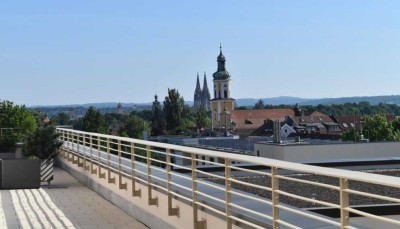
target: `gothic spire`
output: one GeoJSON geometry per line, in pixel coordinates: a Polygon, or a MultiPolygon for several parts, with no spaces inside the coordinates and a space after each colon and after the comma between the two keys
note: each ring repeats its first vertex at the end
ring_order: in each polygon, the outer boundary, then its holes
{"type": "Polygon", "coordinates": [[[197,80],[196,87],[195,91],[201,91],[201,89],[199,79],[199,75],[197,72],[197,80]]]}
{"type": "Polygon", "coordinates": [[[204,76],[203,87],[203,91],[202,89],[203,93],[205,92],[208,93],[209,89],[208,91],[208,87],[206,77],[206,72],[204,72],[204,76]]]}

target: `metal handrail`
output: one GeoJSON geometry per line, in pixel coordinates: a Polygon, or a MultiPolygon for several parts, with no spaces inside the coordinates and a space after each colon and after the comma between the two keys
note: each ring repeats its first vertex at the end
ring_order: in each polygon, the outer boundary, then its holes
{"type": "MultiPolygon", "coordinates": [[[[276,228],[280,226],[297,227],[292,223],[281,218],[279,212],[283,210],[304,217],[343,228],[350,228],[350,212],[391,224],[400,225],[400,221],[356,210],[349,206],[350,194],[364,196],[399,203],[400,199],[349,189],[348,180],[356,181],[396,188],[400,188],[400,178],[396,177],[308,165],[265,158],[234,154],[211,150],[141,140],[61,128],[56,128],[64,142],[65,158],[69,160],[72,153],[72,162],[79,166],[88,167],[87,163],[99,165],[97,174],[102,178],[102,169],[108,172],[109,183],[116,183],[114,179],[119,178],[120,189],[126,188],[126,184],[122,184],[122,176],[129,176],[133,184],[139,181],[147,185],[148,196],[150,205],[157,203],[157,198],[152,195],[152,191],[155,187],[168,193],[168,215],[176,215],[178,211],[171,205],[173,196],[186,201],[190,200],[193,207],[193,218],[194,226],[198,228],[204,223],[199,217],[197,212],[201,211],[200,207],[225,216],[227,228],[231,228],[234,222],[245,225],[255,225],[259,227],[269,224],[276,228]],[[340,196],[340,203],[332,203],[307,197],[281,190],[278,180],[285,180],[305,185],[316,186],[338,192],[340,196]],[[297,208],[280,202],[279,196],[284,196],[296,199],[312,204],[319,204],[339,209],[341,213],[339,220],[333,219],[297,208]],[[279,174],[279,170],[288,170],[300,173],[320,175],[337,179],[340,185],[334,185],[292,178],[279,174]],[[272,180],[271,188],[260,184],[251,184],[234,178],[234,171],[252,173],[256,176],[264,176],[272,180]],[[273,200],[234,189],[230,186],[235,184],[248,186],[266,193],[271,193],[273,200]],[[271,207],[273,212],[265,213],[252,209],[252,204],[242,205],[230,196],[232,195],[238,198],[271,207]],[[218,165],[224,167],[225,171],[222,175],[202,170],[199,162],[214,166],[218,165]],[[257,171],[240,167],[242,163],[258,165],[267,168],[271,168],[271,172],[257,171]],[[219,180],[218,184],[198,178],[197,174],[210,177],[219,180]],[[188,170],[192,176],[177,173],[173,171],[172,167],[188,170]],[[217,162],[195,158],[199,157],[217,158],[217,162]],[[212,193],[203,188],[199,189],[198,184],[214,190],[212,193]],[[224,194],[225,198],[213,197],[214,193],[224,194]],[[178,183],[173,179],[181,179],[187,183],[186,185],[178,183]],[[181,188],[188,193],[177,193],[175,188],[181,188]],[[166,158],[153,158],[154,155],[161,155],[166,158]],[[185,161],[180,164],[170,158],[185,161]],[[118,175],[113,178],[109,177],[112,172],[118,175]],[[207,198],[213,200],[213,204],[206,201],[207,198]],[[158,163],[160,167],[156,167],[151,163],[158,163]],[[227,211],[220,211],[225,207],[227,211]],[[76,161],[73,156],[78,156],[76,161]],[[157,174],[162,173],[162,178],[157,174]],[[79,158],[83,158],[83,163],[79,158]]],[[[133,189],[132,195],[139,195],[139,190],[133,189]]]]}

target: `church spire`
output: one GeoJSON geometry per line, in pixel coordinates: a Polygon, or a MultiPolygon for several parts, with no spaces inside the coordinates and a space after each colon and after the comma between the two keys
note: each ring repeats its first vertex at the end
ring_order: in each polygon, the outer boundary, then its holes
{"type": "Polygon", "coordinates": [[[217,73],[216,71],[213,75],[213,79],[216,80],[224,80],[230,78],[230,75],[228,71],[226,71],[226,69],[225,65],[226,59],[222,52],[222,46],[220,43],[220,52],[217,58],[218,66],[217,73]]]}
{"type": "Polygon", "coordinates": [[[204,92],[208,93],[209,92],[206,78],[206,72],[204,72],[204,78],[203,85],[203,89],[202,90],[204,94],[204,92]]]}
{"type": "Polygon", "coordinates": [[[226,59],[222,52],[222,46],[220,42],[220,53],[217,58],[218,64],[218,71],[225,71],[225,63],[226,59]]]}
{"type": "Polygon", "coordinates": [[[211,100],[210,94],[207,83],[206,76],[206,72],[204,72],[204,77],[202,93],[202,104],[206,110],[207,111],[211,110],[210,109],[210,98],[211,100]]]}
{"type": "Polygon", "coordinates": [[[199,79],[199,75],[197,72],[197,80],[196,87],[195,91],[201,91],[201,89],[199,79]]]}

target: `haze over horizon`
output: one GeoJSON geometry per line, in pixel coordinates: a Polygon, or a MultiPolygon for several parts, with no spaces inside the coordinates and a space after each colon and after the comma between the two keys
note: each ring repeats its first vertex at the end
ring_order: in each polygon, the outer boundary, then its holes
{"type": "Polygon", "coordinates": [[[239,1],[164,2],[100,1],[15,1],[5,0],[0,3],[0,100],[11,100],[18,104],[35,105],[54,105],[96,103],[107,101],[130,103],[144,103],[153,101],[155,92],[162,101],[169,88],[176,88],[187,101],[192,101],[198,71],[202,82],[203,72],[207,72],[208,86],[212,90],[212,74],[217,68],[216,58],[219,52],[219,42],[222,42],[223,52],[227,59],[227,69],[232,75],[232,98],[267,98],[285,96],[308,98],[332,98],[356,96],[400,95],[400,42],[400,17],[398,13],[400,1],[370,1],[361,3],[357,1],[303,1],[299,2],[285,1],[256,1],[251,3],[239,1]]]}

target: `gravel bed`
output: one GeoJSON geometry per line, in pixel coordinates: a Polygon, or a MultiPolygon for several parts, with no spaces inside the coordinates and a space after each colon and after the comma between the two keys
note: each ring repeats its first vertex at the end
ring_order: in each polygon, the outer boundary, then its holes
{"type": "MultiPolygon", "coordinates": [[[[313,185],[300,183],[298,182],[281,179],[279,181],[280,190],[305,197],[336,204],[339,204],[340,198],[339,191],[313,185]]],[[[349,180],[349,189],[392,197],[400,199],[400,189],[379,185],[355,181],[349,180]]],[[[303,180],[313,181],[332,185],[339,186],[339,180],[335,178],[318,175],[308,174],[294,174],[285,176],[303,180]]],[[[236,176],[234,179],[245,182],[259,185],[267,187],[271,187],[271,178],[266,176],[244,176],[240,177],[236,176]]],[[[349,197],[350,201],[350,205],[386,204],[390,202],[369,198],[358,195],[350,194],[349,197]]],[[[323,207],[322,205],[315,204],[292,198],[280,194],[280,201],[287,204],[302,208],[323,207]]],[[[259,189],[253,187],[232,182],[232,187],[244,191],[268,198],[271,198],[271,193],[267,191],[259,189]]],[[[361,171],[365,172],[390,176],[400,177],[400,169],[393,169],[391,170],[375,170],[361,171]]],[[[206,180],[221,184],[224,184],[224,180],[213,178],[207,178],[206,180]]]]}

